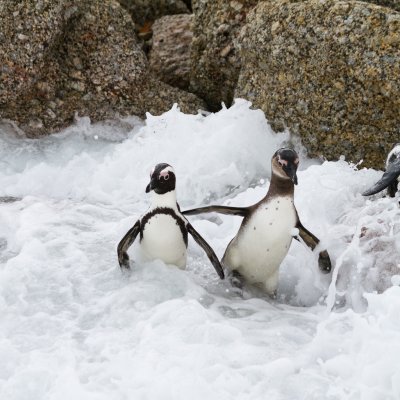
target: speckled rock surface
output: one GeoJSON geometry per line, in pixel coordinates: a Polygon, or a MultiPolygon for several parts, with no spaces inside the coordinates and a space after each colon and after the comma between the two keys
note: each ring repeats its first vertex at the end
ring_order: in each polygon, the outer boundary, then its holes
{"type": "MultiPolygon", "coordinates": [[[[26,80],[17,76],[14,80],[8,79],[8,86],[3,91],[0,106],[0,118],[12,120],[30,136],[46,134],[69,125],[73,120],[75,114],[89,116],[95,121],[113,117],[117,115],[133,115],[144,116],[145,112],[159,114],[169,109],[177,101],[183,111],[196,113],[199,108],[204,108],[204,103],[195,96],[160,82],[149,71],[147,60],[135,37],[133,24],[129,16],[118,3],[111,0],[100,1],[94,0],[76,0],[75,4],[70,0],[67,5],[75,11],[58,17],[56,10],[46,18],[47,28],[44,20],[37,34],[34,27],[29,34],[35,38],[34,45],[38,48],[44,48],[36,61],[37,52],[33,51],[27,54],[25,49],[26,43],[18,41],[18,32],[11,33],[14,69],[23,70],[27,64],[32,72],[26,80]]],[[[25,23],[37,27],[36,13],[24,18],[25,23]]],[[[0,52],[7,53],[10,45],[0,43],[0,52]]],[[[23,4],[33,4],[38,2],[25,0],[23,4]]],[[[66,4],[60,2],[60,7],[66,4]]]]}
{"type": "Polygon", "coordinates": [[[155,21],[153,25],[153,42],[151,50],[149,54],[149,62],[150,68],[160,80],[173,86],[183,89],[187,89],[189,85],[190,73],[190,51],[193,34],[191,28],[192,15],[187,14],[165,16],[155,21]]]}
{"type": "Polygon", "coordinates": [[[193,29],[194,35],[191,54],[191,90],[207,101],[208,105],[215,110],[219,109],[222,101],[229,105],[233,99],[233,95],[240,68],[240,59],[235,48],[234,42],[246,20],[247,13],[259,0],[192,0],[194,18],[193,29]]]}
{"type": "Polygon", "coordinates": [[[364,165],[382,168],[382,161],[394,143],[399,141],[400,135],[400,13],[368,3],[328,0],[311,0],[304,2],[277,0],[272,2],[262,2],[249,14],[247,26],[242,30],[238,43],[242,60],[242,68],[235,95],[251,100],[255,107],[260,107],[266,114],[274,129],[280,130],[286,126],[299,133],[311,156],[320,155],[334,160],[344,153],[348,160],[357,161],[364,159],[364,165]]]}
{"type": "Polygon", "coordinates": [[[189,10],[184,1],[180,0],[118,0],[121,5],[131,14],[133,21],[139,25],[143,25],[147,22],[151,22],[165,15],[189,13],[189,10]]]}
{"type": "Polygon", "coordinates": [[[16,2],[8,0],[0,0],[0,19],[1,23],[0,32],[0,105],[10,101],[14,101],[19,92],[30,86],[35,80],[38,73],[44,66],[44,58],[50,44],[54,42],[64,29],[64,21],[77,11],[69,1],[61,0],[49,0],[16,2]]]}

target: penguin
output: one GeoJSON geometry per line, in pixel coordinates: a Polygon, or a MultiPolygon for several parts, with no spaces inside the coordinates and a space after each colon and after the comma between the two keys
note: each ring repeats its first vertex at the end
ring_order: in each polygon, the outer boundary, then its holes
{"type": "Polygon", "coordinates": [[[397,143],[389,153],[386,160],[386,169],[381,179],[377,182],[369,189],[361,194],[364,196],[368,196],[373,195],[387,188],[387,192],[389,197],[395,197],[399,180],[400,174],[400,143],[397,143]]]}
{"type": "Polygon", "coordinates": [[[146,188],[146,193],[152,192],[152,203],[148,210],[134,225],[119,242],[117,250],[119,264],[121,268],[130,269],[127,251],[139,234],[140,238],[140,247],[144,261],[150,261],[159,258],[167,264],[173,264],[182,269],[186,268],[188,237],[188,233],[192,235],[193,239],[203,248],[220,278],[224,280],[224,272],[216,255],[210,246],[181,213],[180,208],[177,202],[175,189],[176,181],[174,169],[168,163],[160,163],[155,166],[150,174],[150,182],[146,188]]]}
{"type": "MultiPolygon", "coordinates": [[[[294,150],[287,148],[281,148],[275,152],[272,158],[272,174],[270,186],[266,196],[257,203],[248,207],[235,207],[215,205],[184,211],[184,215],[194,215],[207,212],[214,212],[244,217],[238,232],[228,245],[222,260],[222,264],[231,274],[231,281],[234,286],[242,287],[245,282],[259,287],[269,295],[275,298],[278,285],[279,266],[288,252],[293,236],[294,228],[298,229],[301,238],[313,251],[319,242],[319,239],[304,227],[299,218],[294,202],[294,187],[298,182],[296,173],[300,159],[294,150]]],[[[331,269],[331,261],[328,253],[325,249],[319,253],[319,267],[322,272],[329,273],[331,269]]]]}

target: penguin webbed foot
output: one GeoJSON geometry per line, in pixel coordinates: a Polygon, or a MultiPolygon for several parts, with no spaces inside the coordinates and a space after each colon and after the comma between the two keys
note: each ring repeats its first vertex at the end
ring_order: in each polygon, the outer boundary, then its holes
{"type": "Polygon", "coordinates": [[[268,294],[269,298],[272,300],[277,300],[278,296],[278,292],[279,291],[275,290],[273,292],[268,294]]]}
{"type": "Polygon", "coordinates": [[[237,271],[236,270],[232,270],[229,274],[229,280],[231,284],[234,288],[242,290],[245,284],[243,276],[237,271]]]}
{"type": "Polygon", "coordinates": [[[398,185],[397,180],[395,180],[388,185],[387,190],[387,195],[392,198],[395,197],[397,191],[397,187],[398,185]]]}
{"type": "Polygon", "coordinates": [[[332,269],[331,261],[328,253],[326,250],[319,252],[318,262],[319,268],[322,273],[330,273],[332,269]]]}

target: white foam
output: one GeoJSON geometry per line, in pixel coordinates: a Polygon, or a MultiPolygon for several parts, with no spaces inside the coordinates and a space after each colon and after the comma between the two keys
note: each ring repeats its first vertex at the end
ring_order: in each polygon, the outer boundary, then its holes
{"type": "MultiPolygon", "coordinates": [[[[91,124],[85,117],[59,135],[39,140],[17,140],[1,131],[0,140],[0,196],[21,196],[22,201],[0,204],[0,398],[14,400],[54,400],[187,399],[399,399],[400,393],[398,360],[400,356],[400,296],[399,279],[400,223],[398,200],[377,196],[366,199],[359,194],[380,178],[381,172],[363,169],[359,171],[344,161],[319,164],[302,156],[294,200],[303,224],[321,239],[320,249],[327,248],[338,273],[334,280],[318,271],[317,255],[294,240],[281,269],[278,301],[270,300],[248,289],[242,299],[226,281],[220,282],[203,251],[190,240],[187,272],[160,263],[136,264],[131,274],[120,274],[116,254],[116,244],[148,206],[150,198],[144,193],[150,168],[159,162],[169,162],[177,172],[178,200],[184,208],[211,202],[244,206],[252,204],[263,197],[268,187],[271,155],[289,139],[287,134],[275,135],[260,111],[250,109],[247,102],[239,101],[232,107],[206,117],[185,115],[175,108],[160,117],[149,116],[144,124],[133,117],[114,124],[91,124]]],[[[241,217],[210,216],[189,219],[220,256],[240,225],[241,217]]]]}

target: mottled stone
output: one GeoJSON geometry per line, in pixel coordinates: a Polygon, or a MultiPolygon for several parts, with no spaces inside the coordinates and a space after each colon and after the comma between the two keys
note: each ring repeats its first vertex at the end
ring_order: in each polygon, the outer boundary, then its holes
{"type": "Polygon", "coordinates": [[[134,22],[141,26],[147,22],[151,22],[165,15],[169,15],[189,13],[189,10],[184,1],[180,0],[118,0],[121,5],[129,12],[134,22]]]}
{"type": "MultiPolygon", "coordinates": [[[[36,35],[36,14],[26,14],[22,21],[32,27],[28,34],[36,38],[35,47],[44,49],[40,54],[40,62],[36,61],[38,56],[36,50],[26,54],[24,41],[19,45],[13,42],[14,64],[20,68],[33,65],[31,75],[25,72],[12,78],[12,73],[8,73],[9,85],[2,91],[7,93],[1,97],[0,110],[0,118],[14,121],[30,136],[46,134],[64,127],[73,121],[75,114],[89,116],[95,121],[112,118],[118,115],[133,115],[144,116],[147,111],[157,115],[168,110],[176,101],[184,111],[196,113],[199,108],[204,108],[204,103],[195,96],[161,82],[150,73],[147,60],[136,37],[131,19],[118,3],[112,0],[70,0],[67,9],[74,7],[75,12],[63,13],[63,18],[59,20],[57,12],[47,15],[47,28],[44,21],[40,26],[40,33],[36,35]],[[58,27],[58,34],[42,33],[48,30],[52,30],[58,27]],[[39,37],[46,41],[46,45],[39,42],[39,37]]],[[[0,20],[3,12],[10,13],[11,9],[2,7],[0,11],[0,20]]],[[[0,41],[0,54],[8,51],[0,41]]],[[[37,0],[24,0],[24,4],[36,4],[37,0]]],[[[10,36],[17,36],[10,26],[10,36]]],[[[66,2],[59,8],[66,10],[66,2]]]]}
{"type": "Polygon", "coordinates": [[[190,53],[192,38],[192,33],[191,26],[192,16],[188,14],[165,16],[155,21],[153,25],[153,42],[151,50],[149,54],[149,62],[150,68],[160,80],[173,86],[183,89],[187,89],[189,85],[190,73],[190,53]]]}
{"type": "MultiPolygon", "coordinates": [[[[0,19],[1,23],[0,34],[0,105],[14,101],[20,92],[32,85],[44,64],[44,58],[49,49],[49,45],[56,40],[57,36],[63,31],[66,13],[71,6],[69,1],[61,0],[21,1],[0,0],[0,19]]],[[[72,9],[71,15],[76,11],[72,9]]]]}
{"type": "Polygon", "coordinates": [[[235,86],[238,78],[241,62],[235,47],[234,42],[246,20],[247,13],[259,0],[193,0],[193,6],[194,19],[193,30],[194,36],[192,44],[191,57],[191,90],[205,100],[212,109],[217,111],[221,106],[221,102],[225,102],[228,106],[232,103],[235,86]]]}
{"type": "Polygon", "coordinates": [[[248,16],[248,22],[241,32],[238,45],[242,59],[242,67],[235,95],[249,99],[264,111],[274,129],[279,130],[289,127],[292,131],[300,135],[311,156],[322,155],[331,159],[336,159],[343,154],[350,160],[357,161],[364,159],[364,165],[380,168],[387,153],[400,136],[400,14],[388,8],[361,2],[326,0],[312,0],[301,2],[277,0],[260,3],[248,16]]]}

